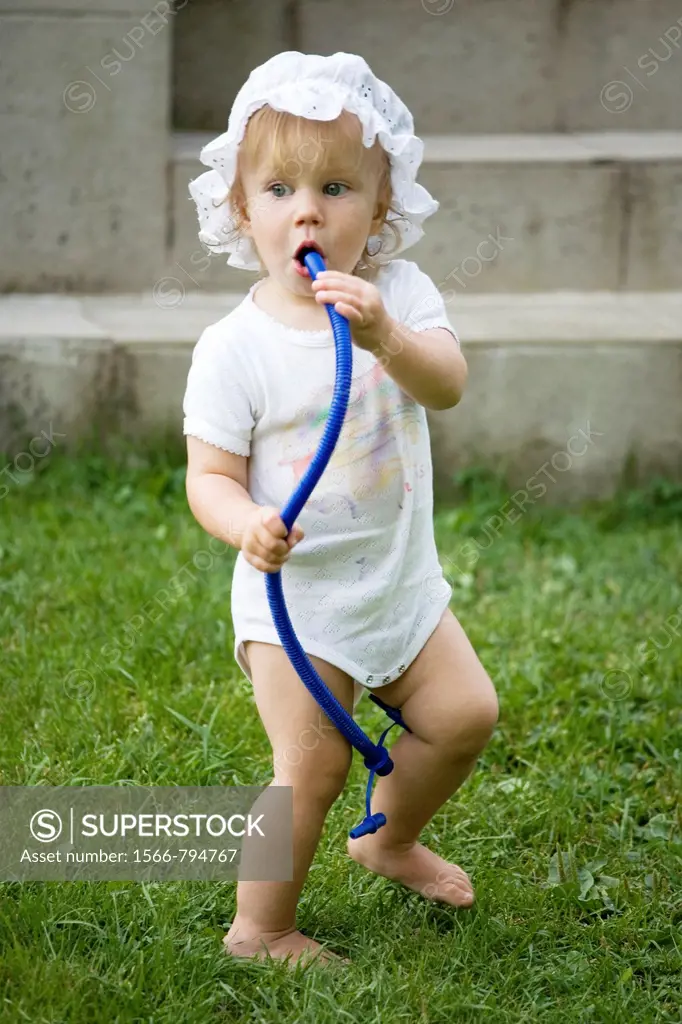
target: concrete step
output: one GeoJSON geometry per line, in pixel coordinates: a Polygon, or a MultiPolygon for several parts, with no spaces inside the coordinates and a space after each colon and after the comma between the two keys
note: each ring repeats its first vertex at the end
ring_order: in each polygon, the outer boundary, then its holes
{"type": "MultiPolygon", "coordinates": [[[[630,479],[643,482],[657,473],[682,478],[682,291],[656,294],[644,293],[463,294],[450,304],[451,317],[459,331],[471,374],[467,394],[458,408],[429,413],[436,491],[446,495],[452,473],[470,463],[504,470],[511,488],[528,492],[529,501],[563,502],[610,495],[627,469],[630,479]]],[[[182,400],[192,349],[202,329],[236,306],[244,293],[176,292],[113,296],[19,295],[0,297],[0,450],[5,452],[2,487],[26,471],[46,442],[31,443],[44,432],[58,437],[55,447],[69,448],[85,438],[123,437],[142,446],[165,434],[182,442],[182,400]]]]}
{"type": "Polygon", "coordinates": [[[515,132],[675,129],[679,126],[682,13],[678,0],[460,0],[343,0],[261,0],[257,3],[188,3],[179,12],[174,43],[175,123],[179,128],[221,131],[234,96],[252,69],[279,51],[289,49],[322,54],[342,51],[362,54],[377,75],[392,86],[412,110],[419,132],[515,132]]]}
{"type": "MultiPolygon", "coordinates": [[[[404,255],[417,262],[445,292],[458,294],[555,290],[682,290],[682,132],[601,132],[569,135],[426,135],[425,152],[419,179],[442,205],[426,225],[426,236],[404,255]]],[[[173,244],[165,282],[159,287],[191,289],[240,289],[258,276],[227,267],[225,256],[208,256],[198,241],[196,209],[186,190],[189,181],[207,169],[197,160],[201,148],[212,136],[205,133],[176,133],[173,148],[173,244]]]]}

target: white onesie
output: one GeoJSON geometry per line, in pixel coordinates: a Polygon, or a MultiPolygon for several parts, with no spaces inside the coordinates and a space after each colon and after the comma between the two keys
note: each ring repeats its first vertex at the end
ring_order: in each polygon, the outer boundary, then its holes
{"type": "MultiPolygon", "coordinates": [[[[399,677],[424,646],[450,602],[452,589],[441,571],[433,535],[432,463],[426,411],[395,383],[374,355],[353,345],[353,372],[348,408],[334,453],[297,520],[305,534],[282,568],[283,592],[293,628],[304,650],[339,667],[355,680],[356,704],[364,688],[379,687],[399,677]]],[[[283,510],[317,450],[327,422],[334,390],[336,358],[332,330],[305,331],[283,326],[252,301],[260,280],[233,311],[203,332],[194,349],[184,400],[184,433],[248,458],[248,491],[254,502],[283,510]]],[[[453,347],[460,345],[436,286],[413,262],[396,258],[381,269],[375,282],[389,314],[414,332],[441,326],[453,333],[453,347]]],[[[235,638],[234,657],[249,680],[251,676],[243,645],[248,639],[280,645],[267,600],[264,574],[250,565],[239,551],[232,579],[231,606],[235,638]]]]}

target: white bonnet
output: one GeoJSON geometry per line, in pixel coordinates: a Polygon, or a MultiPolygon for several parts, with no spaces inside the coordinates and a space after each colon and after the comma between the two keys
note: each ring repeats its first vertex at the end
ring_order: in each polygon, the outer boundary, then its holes
{"type": "MultiPolygon", "coordinates": [[[[423,235],[422,222],[439,208],[438,202],[415,179],[423,156],[423,143],[415,134],[411,112],[389,86],[377,78],[361,56],[341,52],[325,56],[285,50],[253,70],[236,96],[229,118],[227,131],[202,148],[200,162],[212,168],[189,183],[189,191],[197,206],[200,227],[199,240],[213,253],[229,252],[228,265],[247,270],[260,270],[257,253],[249,237],[235,238],[236,225],[225,198],[235,178],[238,148],[250,116],[263,105],[312,120],[335,120],[344,109],[356,114],[363,127],[363,145],[371,148],[376,137],[390,157],[393,204],[401,213],[400,226],[401,245],[390,255],[396,255],[417,242],[423,235]]],[[[394,237],[385,223],[379,236],[383,250],[394,237]]],[[[386,219],[397,219],[390,210],[386,219]]]]}

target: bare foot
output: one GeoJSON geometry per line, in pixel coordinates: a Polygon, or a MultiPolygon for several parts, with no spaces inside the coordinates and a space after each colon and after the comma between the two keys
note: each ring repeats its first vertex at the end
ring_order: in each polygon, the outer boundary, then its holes
{"type": "Polygon", "coordinates": [[[257,958],[260,962],[269,956],[275,959],[288,960],[288,966],[292,968],[299,962],[307,966],[314,962],[324,966],[349,964],[350,960],[338,956],[319,943],[294,929],[286,933],[278,932],[266,933],[246,939],[243,932],[238,940],[233,932],[234,925],[223,939],[225,950],[228,954],[240,958],[257,958]]]}
{"type": "Polygon", "coordinates": [[[347,850],[351,858],[373,872],[402,883],[429,899],[444,902],[457,907],[470,907],[475,899],[473,887],[467,875],[459,866],[449,863],[419,843],[404,851],[387,849],[378,842],[376,836],[370,834],[356,839],[348,839],[347,850]]]}

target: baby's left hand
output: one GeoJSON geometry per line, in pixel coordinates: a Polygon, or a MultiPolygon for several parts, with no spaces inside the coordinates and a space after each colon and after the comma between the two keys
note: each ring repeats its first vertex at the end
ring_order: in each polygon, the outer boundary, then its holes
{"type": "Polygon", "coordinates": [[[388,315],[378,289],[372,284],[360,278],[333,270],[327,270],[320,273],[312,285],[318,303],[333,305],[337,312],[348,319],[353,340],[361,349],[370,350],[379,345],[382,334],[388,327],[388,315]]]}

